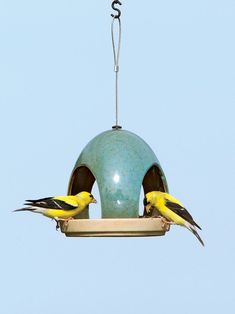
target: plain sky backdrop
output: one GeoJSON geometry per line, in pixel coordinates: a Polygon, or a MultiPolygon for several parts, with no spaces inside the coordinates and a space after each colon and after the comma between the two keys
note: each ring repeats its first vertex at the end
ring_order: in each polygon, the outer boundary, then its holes
{"type": "MultiPolygon", "coordinates": [[[[164,237],[142,238],[68,238],[56,231],[54,222],[41,216],[28,213],[11,213],[16,208],[21,207],[25,199],[65,194],[72,169],[78,156],[90,139],[114,125],[114,79],[110,29],[111,0],[91,1],[32,1],[0,0],[0,94],[1,116],[0,130],[1,140],[1,253],[0,260],[1,314],[62,314],[66,313],[97,314],[156,314],[235,313],[235,236],[234,232],[235,210],[234,124],[235,114],[235,0],[122,1],[122,16],[123,36],[120,63],[120,125],[142,137],[151,147],[159,159],[166,175],[171,193],[182,201],[203,229],[200,233],[206,244],[205,249],[187,229],[175,227],[164,237]]],[[[94,194],[99,198],[96,188],[94,194]]]]}

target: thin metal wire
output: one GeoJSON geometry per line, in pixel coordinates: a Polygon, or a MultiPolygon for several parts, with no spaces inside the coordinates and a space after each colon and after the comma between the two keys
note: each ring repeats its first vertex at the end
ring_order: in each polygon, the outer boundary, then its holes
{"type": "Polygon", "coordinates": [[[116,121],[116,125],[112,128],[120,129],[118,128],[122,128],[118,125],[119,113],[119,106],[118,108],[119,102],[119,59],[120,55],[121,39],[121,21],[119,17],[116,17],[114,16],[112,21],[111,28],[112,42],[114,59],[114,63],[115,81],[115,95],[116,121]],[[118,25],[117,31],[118,39],[117,43],[117,47],[116,47],[114,35],[114,26],[116,20],[118,22],[117,27],[118,25]]]}

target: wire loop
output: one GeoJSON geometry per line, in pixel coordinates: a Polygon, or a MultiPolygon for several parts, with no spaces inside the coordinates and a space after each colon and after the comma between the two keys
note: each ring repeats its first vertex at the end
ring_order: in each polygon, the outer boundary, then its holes
{"type": "Polygon", "coordinates": [[[115,70],[113,71],[118,72],[119,70],[119,58],[120,54],[121,38],[121,22],[119,18],[116,19],[114,16],[111,27],[112,43],[113,48],[114,62],[114,66],[115,70]],[[117,47],[116,47],[114,35],[114,25],[116,20],[118,21],[118,25],[117,34],[118,36],[117,47]]]}

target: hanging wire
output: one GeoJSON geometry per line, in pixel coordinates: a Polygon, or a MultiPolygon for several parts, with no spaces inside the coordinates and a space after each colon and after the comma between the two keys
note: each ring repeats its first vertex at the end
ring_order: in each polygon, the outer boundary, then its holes
{"type": "Polygon", "coordinates": [[[120,19],[121,11],[113,5],[117,4],[121,5],[121,1],[115,0],[112,4],[112,8],[118,12],[116,15],[110,14],[113,18],[111,26],[112,45],[113,49],[114,61],[115,82],[115,99],[116,119],[116,125],[112,127],[114,128],[112,129],[121,129],[121,126],[118,125],[119,113],[119,106],[118,108],[119,102],[119,61],[121,42],[121,21],[120,19]],[[117,20],[117,34],[118,38],[117,42],[117,46],[116,47],[115,40],[115,35],[114,26],[116,23],[117,20]]]}

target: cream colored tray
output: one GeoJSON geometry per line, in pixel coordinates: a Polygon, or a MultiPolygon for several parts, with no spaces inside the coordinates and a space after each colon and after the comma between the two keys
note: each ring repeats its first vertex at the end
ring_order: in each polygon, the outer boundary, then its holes
{"type": "Polygon", "coordinates": [[[164,226],[160,218],[129,218],[125,219],[123,218],[119,219],[115,218],[115,219],[106,218],[104,219],[77,219],[71,220],[67,222],[60,222],[61,233],[62,231],[68,237],[126,237],[149,236],[163,236],[169,230],[169,226],[164,226]]]}

